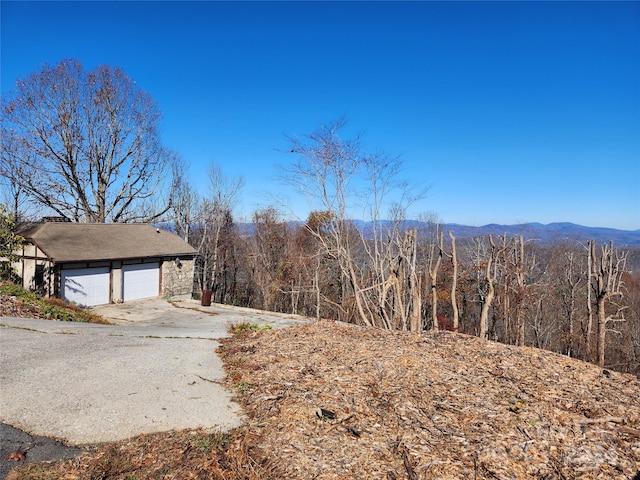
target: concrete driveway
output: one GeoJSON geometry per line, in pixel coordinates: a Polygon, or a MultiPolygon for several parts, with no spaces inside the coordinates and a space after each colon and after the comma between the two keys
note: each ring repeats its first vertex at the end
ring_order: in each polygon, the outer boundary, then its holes
{"type": "Polygon", "coordinates": [[[163,299],[149,299],[124,304],[95,307],[95,311],[118,325],[99,325],[4,317],[0,319],[0,421],[32,434],[60,438],[72,445],[80,445],[116,441],[140,434],[186,428],[227,429],[238,426],[242,421],[241,408],[231,400],[232,394],[218,383],[224,376],[222,363],[215,350],[231,325],[245,322],[277,328],[304,322],[300,317],[222,306],[201,307],[196,301],[169,302],[163,299]]]}

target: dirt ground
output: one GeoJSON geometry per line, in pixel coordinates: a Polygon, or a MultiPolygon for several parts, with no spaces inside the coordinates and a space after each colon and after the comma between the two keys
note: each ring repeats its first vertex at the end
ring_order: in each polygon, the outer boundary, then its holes
{"type": "Polygon", "coordinates": [[[636,377],[603,370],[596,366],[537,349],[512,347],[450,332],[415,334],[377,330],[323,321],[318,323],[270,331],[248,331],[225,341],[219,351],[228,372],[227,384],[234,389],[250,420],[242,427],[231,432],[183,431],[137,437],[128,441],[96,447],[79,458],[41,466],[38,474],[24,466],[8,478],[91,478],[334,479],[633,479],[640,469],[640,383],[636,377]]]}

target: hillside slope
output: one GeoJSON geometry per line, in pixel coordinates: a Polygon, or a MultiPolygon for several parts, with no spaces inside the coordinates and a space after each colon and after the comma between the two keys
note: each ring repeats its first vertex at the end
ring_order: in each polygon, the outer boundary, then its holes
{"type": "Polygon", "coordinates": [[[254,454],[276,471],[276,478],[350,479],[355,478],[463,479],[589,479],[594,478],[631,479],[640,468],[640,383],[635,377],[602,370],[596,366],[537,349],[514,347],[449,332],[418,335],[370,329],[324,321],[305,326],[266,332],[249,332],[226,341],[220,352],[228,368],[230,384],[235,388],[248,413],[254,454]]]}

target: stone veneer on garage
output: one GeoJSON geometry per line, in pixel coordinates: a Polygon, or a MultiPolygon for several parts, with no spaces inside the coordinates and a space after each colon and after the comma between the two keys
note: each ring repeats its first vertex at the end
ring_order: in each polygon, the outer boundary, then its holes
{"type": "Polygon", "coordinates": [[[192,293],[195,268],[195,261],[193,257],[179,257],[181,266],[177,266],[176,258],[164,258],[161,270],[161,296],[166,297],[174,297],[178,296],[191,298],[192,293]]]}

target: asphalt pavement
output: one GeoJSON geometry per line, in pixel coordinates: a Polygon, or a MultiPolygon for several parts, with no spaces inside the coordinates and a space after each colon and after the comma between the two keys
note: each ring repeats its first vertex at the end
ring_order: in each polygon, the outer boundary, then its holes
{"type": "Polygon", "coordinates": [[[40,437],[59,440],[59,448],[111,442],[133,437],[139,434],[190,428],[227,430],[239,426],[243,419],[239,405],[232,401],[232,393],[223,388],[221,381],[224,377],[223,364],[216,352],[220,339],[226,337],[230,326],[245,323],[278,328],[305,322],[301,317],[217,305],[204,307],[189,299],[170,303],[164,299],[149,299],[123,304],[94,307],[95,311],[118,325],[104,325],[6,317],[0,318],[0,414],[1,478],[7,464],[5,449],[27,450],[26,461],[42,461],[40,454],[33,454],[40,437]]]}
{"type": "Polygon", "coordinates": [[[49,437],[32,435],[5,424],[0,424],[0,479],[5,479],[8,474],[13,468],[26,462],[35,463],[73,458],[82,454],[83,452],[82,448],[68,446],[61,442],[49,437]]]}

